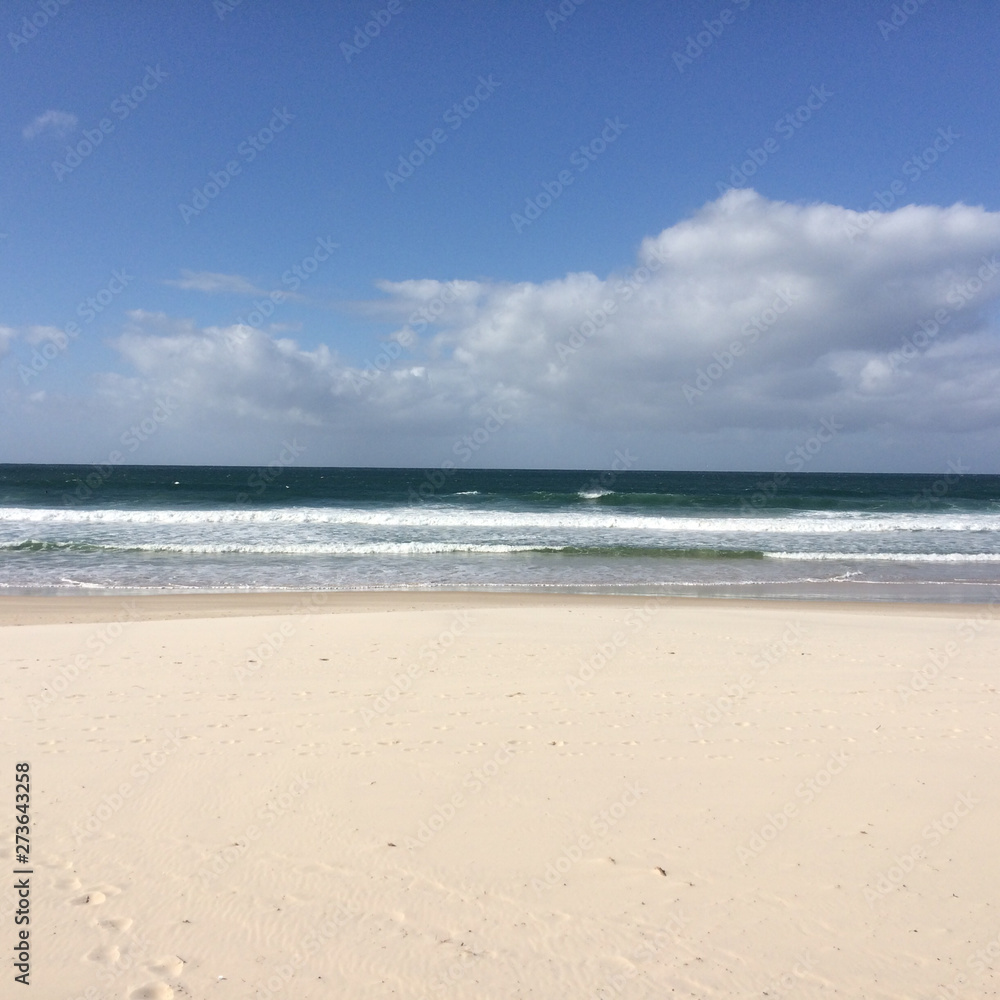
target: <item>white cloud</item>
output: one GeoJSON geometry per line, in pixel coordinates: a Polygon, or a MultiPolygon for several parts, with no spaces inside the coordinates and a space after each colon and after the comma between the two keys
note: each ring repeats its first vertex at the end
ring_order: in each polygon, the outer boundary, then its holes
{"type": "Polygon", "coordinates": [[[78,120],[76,116],[67,112],[56,110],[47,110],[22,129],[22,135],[27,141],[46,133],[60,138],[68,134],[78,126],[78,120]]]}
{"type": "Polygon", "coordinates": [[[57,327],[51,326],[43,326],[39,325],[26,328],[24,334],[26,342],[34,346],[50,341],[58,343],[65,343],[67,338],[64,332],[57,327]]]}
{"type": "MultiPolygon", "coordinates": [[[[1000,427],[1000,330],[995,319],[1000,287],[1000,214],[969,206],[917,207],[867,217],[830,204],[798,205],[769,201],[750,191],[732,191],[689,218],[643,241],[633,265],[605,277],[583,272],[540,283],[416,280],[378,285],[386,296],[371,308],[402,319],[392,339],[371,346],[369,372],[323,345],[309,351],[293,340],[246,327],[202,328],[161,315],[137,312],[115,346],[138,373],[131,379],[108,375],[101,384],[105,400],[172,393],[195,426],[228,426],[247,440],[264,432],[311,427],[323,441],[354,441],[369,462],[432,461],[495,406],[510,415],[508,427],[531,452],[522,458],[545,465],[564,464],[563,456],[589,454],[582,442],[641,438],[652,452],[665,441],[684,441],[695,455],[725,439],[756,468],[769,468],[767,442],[806,431],[831,415],[868,447],[880,436],[906,442],[917,463],[927,436],[988,434],[1000,427]],[[389,441],[413,443],[390,454],[389,441]],[[849,235],[860,219],[866,232],[849,235]]],[[[507,452],[501,461],[517,465],[518,455],[507,452]]]]}
{"type": "Polygon", "coordinates": [[[180,279],[165,280],[164,283],[185,290],[192,290],[208,293],[220,293],[252,296],[259,295],[268,295],[267,291],[259,288],[242,276],[203,271],[197,272],[182,268],[180,279]]]}
{"type": "Polygon", "coordinates": [[[0,357],[4,356],[10,348],[11,342],[17,337],[17,331],[10,327],[0,326],[0,357]]]}

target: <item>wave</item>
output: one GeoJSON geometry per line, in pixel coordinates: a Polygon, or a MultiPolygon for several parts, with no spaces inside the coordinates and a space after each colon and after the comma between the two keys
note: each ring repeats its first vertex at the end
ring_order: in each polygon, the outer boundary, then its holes
{"type": "Polygon", "coordinates": [[[93,552],[106,551],[110,548],[93,543],[53,541],[47,541],[30,539],[13,543],[0,544],[0,552],[38,552],[61,551],[93,552]]]}
{"type": "Polygon", "coordinates": [[[604,546],[558,546],[531,544],[422,542],[320,543],[241,544],[237,543],[164,543],[102,544],[67,541],[32,540],[0,545],[0,552],[142,553],[221,555],[233,554],[366,556],[371,555],[498,554],[531,553],[577,556],[626,557],[761,559],[766,554],[757,550],[612,545],[604,546]]]}
{"type": "Polygon", "coordinates": [[[945,563],[977,562],[982,563],[1000,563],[1000,553],[903,553],[881,552],[859,553],[833,552],[764,552],[764,558],[806,561],[863,561],[945,563]]]}
{"type": "Polygon", "coordinates": [[[377,527],[577,530],[588,529],[745,534],[824,534],[944,531],[975,533],[1000,532],[1000,514],[920,513],[897,514],[829,513],[819,516],[801,514],[728,516],[621,514],[592,509],[524,512],[490,508],[473,509],[431,504],[415,506],[378,508],[314,507],[188,509],[68,508],[0,507],[0,524],[60,524],[184,526],[199,525],[365,525],[377,527]]]}
{"type": "Polygon", "coordinates": [[[224,555],[237,554],[315,556],[415,556],[461,554],[503,555],[528,553],[571,557],[754,560],[765,559],[795,561],[892,562],[943,563],[1000,563],[1000,553],[826,552],[782,551],[711,547],[672,547],[617,545],[558,545],[443,542],[374,542],[245,544],[236,542],[204,543],[148,543],[100,544],[85,542],[32,540],[0,545],[0,552],[143,553],[151,554],[224,555]]]}
{"type": "Polygon", "coordinates": [[[0,544],[0,551],[103,553],[149,553],[223,555],[227,554],[294,555],[389,555],[467,553],[477,552],[499,554],[529,551],[548,551],[537,546],[522,545],[431,542],[315,543],[242,544],[237,542],[225,543],[151,543],[101,544],[80,542],[28,540],[6,545],[0,544]]]}

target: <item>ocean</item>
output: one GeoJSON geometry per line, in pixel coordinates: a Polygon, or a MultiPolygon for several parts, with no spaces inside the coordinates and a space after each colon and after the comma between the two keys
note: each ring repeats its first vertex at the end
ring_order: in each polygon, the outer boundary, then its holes
{"type": "Polygon", "coordinates": [[[418,589],[455,589],[960,602],[1000,600],[1000,476],[750,473],[634,472],[438,469],[301,468],[276,463],[263,468],[0,465],[0,593],[418,589]]]}

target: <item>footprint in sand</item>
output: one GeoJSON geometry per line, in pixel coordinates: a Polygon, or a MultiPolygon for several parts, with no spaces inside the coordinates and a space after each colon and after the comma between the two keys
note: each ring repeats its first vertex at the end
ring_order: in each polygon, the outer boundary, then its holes
{"type": "Polygon", "coordinates": [[[173,989],[167,984],[160,982],[146,984],[132,991],[129,995],[129,1000],[171,1000],[174,995],[173,989]]]}
{"type": "Polygon", "coordinates": [[[176,977],[180,975],[183,969],[184,961],[175,955],[170,956],[162,957],[157,959],[146,966],[151,972],[157,975],[169,977],[176,977]]]}
{"type": "Polygon", "coordinates": [[[86,959],[93,962],[108,963],[113,963],[118,961],[121,955],[120,950],[117,946],[111,945],[103,945],[95,948],[86,955],[86,959]]]}
{"type": "Polygon", "coordinates": [[[118,887],[111,885],[102,885],[89,890],[84,894],[75,898],[70,901],[73,905],[99,905],[104,903],[108,897],[118,895],[121,891],[118,887]]]}
{"type": "Polygon", "coordinates": [[[35,864],[40,867],[60,869],[64,871],[72,869],[72,863],[52,854],[38,854],[35,858],[35,864]]]}
{"type": "Polygon", "coordinates": [[[106,901],[107,897],[103,892],[97,891],[93,891],[75,898],[70,902],[74,905],[98,905],[102,904],[106,901]]]}
{"type": "Polygon", "coordinates": [[[133,920],[129,918],[113,918],[99,921],[99,926],[109,931],[116,932],[126,932],[133,924],[133,920]]]}

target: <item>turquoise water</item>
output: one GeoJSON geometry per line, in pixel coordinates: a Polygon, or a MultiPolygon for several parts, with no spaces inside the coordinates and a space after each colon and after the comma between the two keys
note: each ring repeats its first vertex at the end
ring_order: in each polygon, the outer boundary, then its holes
{"type": "Polygon", "coordinates": [[[988,601],[1000,599],[1000,477],[962,475],[783,474],[498,470],[311,469],[275,465],[269,468],[0,466],[0,589],[11,591],[444,588],[572,590],[746,596],[988,601]]]}

